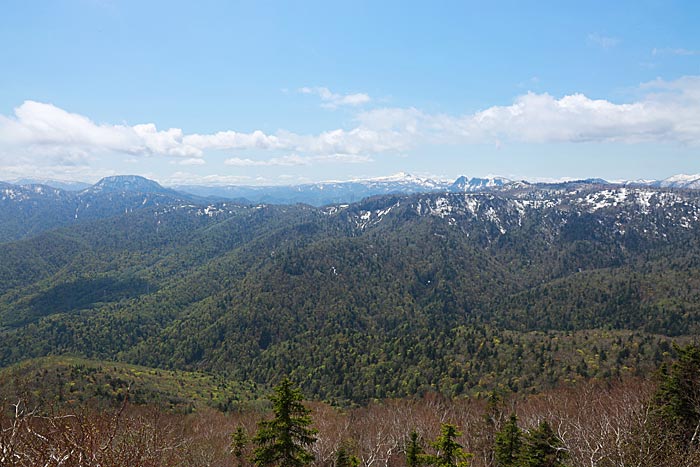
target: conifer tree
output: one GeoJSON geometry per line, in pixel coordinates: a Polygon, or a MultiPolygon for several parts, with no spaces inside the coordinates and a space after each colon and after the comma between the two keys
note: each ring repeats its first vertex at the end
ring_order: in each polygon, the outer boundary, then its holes
{"type": "Polygon", "coordinates": [[[457,442],[456,438],[462,435],[455,425],[447,424],[441,424],[441,433],[438,437],[431,445],[436,449],[436,455],[427,455],[424,457],[427,464],[437,467],[462,467],[467,465],[467,459],[471,456],[463,450],[463,446],[457,442]]]}
{"type": "Polygon", "coordinates": [[[700,347],[689,345],[683,348],[676,347],[679,357],[669,368],[662,367],[660,385],[656,395],[656,403],[663,418],[667,425],[671,427],[679,442],[686,444],[700,444],[700,347]]]}
{"type": "Polygon", "coordinates": [[[406,448],[406,463],[407,467],[420,467],[424,462],[423,458],[425,454],[424,450],[420,442],[419,434],[414,430],[410,433],[408,442],[406,448]]]}
{"type": "Polygon", "coordinates": [[[271,397],[274,415],[273,419],[260,421],[258,431],[253,440],[256,446],[252,459],[257,467],[301,467],[310,463],[314,460],[314,456],[308,449],[316,440],[315,435],[318,431],[311,427],[310,410],[303,405],[301,391],[286,377],[274,390],[274,394],[271,397]]]}
{"type": "Polygon", "coordinates": [[[360,463],[359,459],[355,456],[350,454],[348,450],[345,446],[340,446],[336,452],[335,459],[335,467],[357,467],[360,463]]]}
{"type": "Polygon", "coordinates": [[[244,427],[239,426],[232,436],[231,449],[234,456],[237,460],[238,467],[243,467],[244,463],[245,453],[248,442],[248,437],[244,427]]]}
{"type": "Polygon", "coordinates": [[[497,467],[519,467],[519,464],[523,445],[522,440],[522,433],[517,424],[517,418],[515,414],[511,414],[509,419],[500,431],[496,433],[495,438],[494,454],[497,467]]]}
{"type": "Polygon", "coordinates": [[[521,460],[520,466],[525,467],[564,467],[564,462],[568,457],[561,440],[546,421],[542,421],[539,426],[528,433],[526,439],[526,443],[521,460]]]}

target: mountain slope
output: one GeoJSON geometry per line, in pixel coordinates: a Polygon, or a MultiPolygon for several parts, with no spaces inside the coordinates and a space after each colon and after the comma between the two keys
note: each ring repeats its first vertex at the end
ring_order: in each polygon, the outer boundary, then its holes
{"type": "Polygon", "coordinates": [[[0,182],[0,218],[3,222],[0,226],[0,243],[29,237],[48,230],[63,226],[75,225],[97,219],[101,219],[132,211],[150,209],[161,206],[171,206],[188,205],[198,202],[198,198],[161,187],[157,183],[139,176],[120,176],[103,178],[98,183],[79,192],[68,191],[43,185],[27,185],[19,186],[0,182]]]}
{"type": "Polygon", "coordinates": [[[20,396],[31,398],[31,403],[41,403],[54,408],[58,405],[97,404],[101,407],[120,405],[126,396],[133,404],[154,404],[171,411],[186,412],[206,406],[215,407],[222,410],[232,410],[253,405],[255,400],[262,396],[254,385],[237,384],[231,380],[202,373],[167,371],[114,362],[88,360],[69,356],[52,356],[26,361],[0,370],[0,397],[10,399],[20,396]]]}
{"type": "Polygon", "coordinates": [[[351,205],[311,206],[172,205],[155,206],[42,234],[34,238],[0,245],[3,284],[0,290],[0,363],[9,364],[26,358],[68,352],[99,360],[117,360],[157,367],[210,371],[262,384],[288,372],[314,395],[349,400],[405,395],[432,389],[454,394],[505,386],[522,391],[586,376],[610,376],[622,371],[642,372],[659,362],[671,338],[683,340],[700,332],[700,312],[695,284],[700,285],[700,197],[699,193],[625,187],[601,189],[587,182],[539,187],[520,185],[490,193],[444,193],[378,196],[351,205]]]}

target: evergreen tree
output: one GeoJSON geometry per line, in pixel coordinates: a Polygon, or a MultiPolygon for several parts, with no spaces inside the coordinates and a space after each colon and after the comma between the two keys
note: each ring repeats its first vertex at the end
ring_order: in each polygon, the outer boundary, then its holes
{"type": "Polygon", "coordinates": [[[527,434],[526,443],[520,465],[523,467],[564,467],[564,462],[568,456],[566,452],[563,448],[563,444],[561,440],[546,421],[542,421],[538,427],[532,430],[527,434]]]}
{"type": "Polygon", "coordinates": [[[493,429],[502,419],[504,414],[503,405],[504,405],[503,396],[494,390],[490,392],[487,398],[487,407],[484,416],[484,420],[489,427],[493,429]]]}
{"type": "Polygon", "coordinates": [[[509,419],[500,431],[496,433],[494,447],[495,460],[498,467],[519,467],[519,462],[523,445],[522,440],[522,433],[517,424],[517,418],[515,414],[511,414],[509,419]]]}
{"type": "Polygon", "coordinates": [[[355,456],[350,454],[348,450],[345,446],[340,446],[336,452],[335,459],[335,467],[357,467],[360,463],[359,459],[355,456]]]}
{"type": "Polygon", "coordinates": [[[414,430],[410,433],[408,443],[406,447],[406,463],[407,467],[420,467],[423,463],[425,453],[420,441],[418,433],[414,430]]]}
{"type": "Polygon", "coordinates": [[[668,426],[672,428],[679,441],[683,443],[695,444],[700,442],[700,347],[691,345],[684,348],[676,347],[678,354],[678,360],[673,363],[670,368],[662,367],[660,385],[656,395],[656,403],[663,418],[668,426]]]}
{"type": "Polygon", "coordinates": [[[259,421],[259,429],[253,440],[257,446],[254,451],[253,460],[257,467],[299,467],[309,464],[314,460],[314,456],[307,448],[316,441],[315,435],[317,431],[311,427],[310,410],[303,405],[301,391],[286,377],[275,389],[271,399],[273,406],[274,419],[259,421]]]}
{"type": "Polygon", "coordinates": [[[441,433],[438,437],[431,445],[436,449],[436,455],[429,455],[425,456],[427,464],[437,467],[461,467],[467,465],[467,459],[471,456],[463,451],[463,446],[455,440],[462,435],[455,425],[447,424],[441,424],[441,433]]]}
{"type": "Polygon", "coordinates": [[[244,464],[245,452],[248,442],[248,437],[244,427],[239,426],[232,436],[231,449],[233,454],[237,460],[238,467],[243,467],[244,464]]]}

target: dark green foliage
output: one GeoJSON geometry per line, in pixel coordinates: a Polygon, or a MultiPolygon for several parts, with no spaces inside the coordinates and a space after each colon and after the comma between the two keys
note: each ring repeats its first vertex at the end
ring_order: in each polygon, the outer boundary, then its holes
{"type": "Polygon", "coordinates": [[[441,432],[437,439],[431,443],[436,452],[435,454],[424,455],[425,463],[437,467],[458,467],[467,466],[470,455],[463,450],[463,447],[457,440],[462,434],[455,425],[449,424],[441,424],[441,432]]]}
{"type": "Polygon", "coordinates": [[[243,426],[238,426],[236,430],[232,435],[231,442],[231,451],[235,458],[237,463],[238,467],[243,467],[245,464],[245,460],[248,444],[248,436],[246,431],[243,426]]]}
{"type": "Polygon", "coordinates": [[[422,446],[420,438],[417,432],[415,430],[410,433],[408,441],[406,447],[406,467],[418,467],[423,465],[425,452],[422,446]]]}
{"type": "Polygon", "coordinates": [[[679,357],[668,367],[663,367],[660,374],[661,381],[656,396],[656,403],[666,427],[674,433],[683,445],[696,445],[700,443],[700,347],[692,344],[685,347],[675,347],[679,357]]]}
{"type": "Polygon", "coordinates": [[[314,456],[308,449],[316,440],[314,435],[318,432],[311,427],[310,410],[303,405],[301,391],[286,377],[275,389],[271,399],[274,416],[271,420],[264,420],[259,423],[259,429],[253,440],[256,446],[252,459],[257,467],[299,467],[309,464],[314,460],[314,456]]]}
{"type": "Polygon", "coordinates": [[[348,449],[345,445],[341,445],[336,452],[334,462],[334,467],[358,467],[361,461],[355,456],[350,453],[348,449]]]}
{"type": "Polygon", "coordinates": [[[522,433],[517,424],[517,418],[515,414],[511,414],[508,420],[504,425],[502,429],[496,433],[495,437],[494,450],[495,459],[497,467],[519,467],[523,444],[522,439],[522,433]]]}
{"type": "Polygon", "coordinates": [[[527,433],[525,445],[522,454],[521,463],[522,467],[563,467],[568,456],[563,447],[562,441],[552,429],[547,421],[542,421],[538,426],[527,433]]]}

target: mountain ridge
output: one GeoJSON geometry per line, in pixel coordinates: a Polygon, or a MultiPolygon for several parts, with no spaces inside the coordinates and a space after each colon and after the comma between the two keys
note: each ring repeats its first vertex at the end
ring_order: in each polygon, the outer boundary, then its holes
{"type": "Polygon", "coordinates": [[[514,180],[501,176],[485,177],[469,177],[462,175],[453,180],[423,178],[402,172],[393,175],[373,178],[344,180],[333,180],[293,185],[213,185],[177,184],[165,187],[154,181],[137,175],[122,175],[106,177],[92,185],[76,182],[69,182],[47,179],[42,180],[24,179],[7,183],[20,186],[41,185],[73,192],[122,191],[137,191],[145,193],[164,193],[195,196],[201,198],[257,203],[292,204],[298,202],[319,206],[329,204],[358,201],[369,196],[398,193],[414,193],[436,191],[469,192],[506,189],[519,186],[547,186],[574,183],[587,183],[597,185],[632,186],[646,186],[658,188],[700,189],[700,174],[693,175],[679,174],[662,179],[652,180],[621,180],[612,182],[601,178],[594,178],[545,182],[533,182],[525,180],[514,180]]]}
{"type": "Polygon", "coordinates": [[[165,188],[157,182],[138,175],[119,175],[115,176],[104,177],[95,184],[80,191],[80,193],[113,192],[130,192],[153,193],[174,193],[174,190],[165,188]]]}
{"type": "Polygon", "coordinates": [[[667,188],[599,186],[582,181],[468,193],[443,192],[379,195],[355,203],[324,206],[179,202],[150,206],[49,231],[0,246],[0,359],[2,366],[27,358],[65,352],[89,358],[173,369],[202,370],[261,384],[287,372],[313,395],[357,401],[419,393],[433,388],[450,395],[506,387],[520,391],[588,376],[608,377],[626,371],[643,372],[655,365],[672,339],[683,341],[700,332],[700,192],[667,188]],[[561,347],[555,353],[541,353],[554,345],[561,347]]]}
{"type": "Polygon", "coordinates": [[[0,219],[4,220],[0,227],[0,242],[16,240],[56,228],[113,216],[127,212],[174,204],[189,204],[202,202],[198,197],[162,187],[155,182],[138,176],[119,176],[102,179],[97,184],[79,191],[69,191],[40,184],[16,185],[0,182],[0,219]]]}
{"type": "Polygon", "coordinates": [[[0,242],[19,239],[49,229],[157,206],[182,205],[208,205],[226,201],[241,205],[268,204],[282,205],[300,203],[319,206],[353,203],[369,197],[394,194],[437,193],[493,193],[515,191],[544,191],[584,186],[597,187],[643,187],[663,189],[700,189],[700,180],[695,176],[679,175],[660,181],[614,183],[601,179],[589,179],[547,183],[532,183],[524,181],[512,181],[502,177],[482,178],[461,176],[453,182],[424,179],[403,172],[393,176],[364,180],[276,187],[244,187],[192,188],[190,192],[164,187],[152,180],[137,175],[128,175],[105,177],[93,185],[78,191],[61,189],[39,184],[15,185],[0,181],[0,216],[6,221],[0,228],[0,242]]]}

